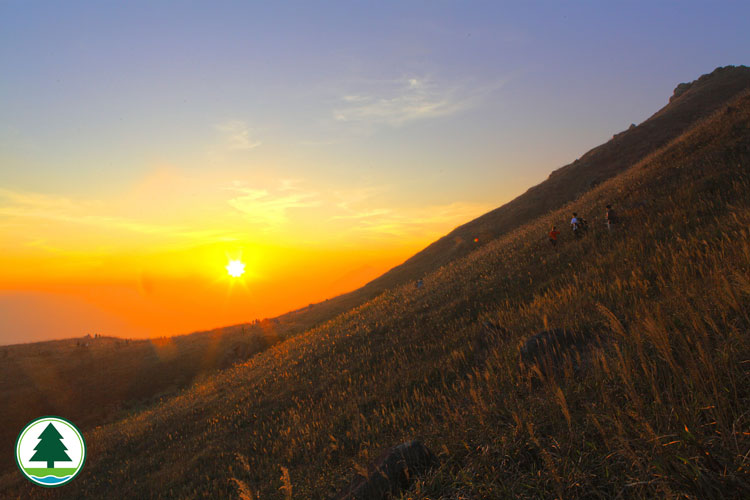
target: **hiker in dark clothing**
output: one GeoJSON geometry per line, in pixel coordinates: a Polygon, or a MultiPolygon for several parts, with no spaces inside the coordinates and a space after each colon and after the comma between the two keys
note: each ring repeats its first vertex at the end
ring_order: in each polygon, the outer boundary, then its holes
{"type": "Polygon", "coordinates": [[[549,233],[549,240],[552,246],[556,246],[557,241],[557,237],[560,233],[561,232],[557,230],[555,226],[554,225],[552,229],[549,233]]]}
{"type": "Polygon", "coordinates": [[[571,228],[574,233],[577,237],[580,233],[578,233],[578,232],[580,228],[580,220],[577,215],[578,214],[574,212],[572,218],[570,222],[571,228]]]}
{"type": "Polygon", "coordinates": [[[617,223],[617,217],[615,213],[614,209],[612,209],[611,205],[607,205],[605,215],[605,224],[608,230],[611,230],[611,225],[617,223]]]}
{"type": "Polygon", "coordinates": [[[582,236],[583,232],[587,229],[587,221],[582,217],[578,217],[577,213],[573,213],[573,216],[570,223],[574,236],[578,237],[582,236]]]}

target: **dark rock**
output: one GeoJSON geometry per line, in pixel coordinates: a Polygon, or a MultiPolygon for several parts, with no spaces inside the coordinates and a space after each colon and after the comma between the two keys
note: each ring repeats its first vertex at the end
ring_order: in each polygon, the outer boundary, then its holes
{"type": "Polygon", "coordinates": [[[692,86],[694,82],[689,82],[691,83],[682,83],[678,84],[669,100],[671,102],[679,97],[692,87],[692,86]]]}
{"type": "Polygon", "coordinates": [[[423,444],[417,440],[413,440],[394,447],[383,453],[369,468],[367,477],[358,474],[346,489],[336,496],[335,500],[384,500],[397,495],[408,488],[414,478],[425,473],[431,468],[439,464],[438,458],[423,444]]]}

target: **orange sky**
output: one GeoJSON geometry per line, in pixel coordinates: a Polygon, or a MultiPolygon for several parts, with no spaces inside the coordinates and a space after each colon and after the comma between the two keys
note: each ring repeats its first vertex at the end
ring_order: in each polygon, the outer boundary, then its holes
{"type": "Polygon", "coordinates": [[[270,317],[356,288],[403,260],[400,252],[376,255],[364,252],[328,254],[287,251],[280,249],[276,252],[247,258],[248,268],[242,277],[232,279],[222,267],[227,262],[218,260],[214,276],[187,268],[184,277],[145,270],[117,278],[103,275],[56,283],[38,278],[36,283],[19,284],[0,292],[0,311],[3,316],[3,334],[9,342],[76,336],[91,333],[129,337],[171,335],[250,321],[256,318],[270,317]]]}
{"type": "Polygon", "coordinates": [[[3,320],[0,342],[13,343],[96,333],[127,337],[144,337],[179,334],[271,317],[357,288],[401,262],[455,226],[488,210],[487,204],[451,203],[440,206],[403,206],[399,211],[389,208],[377,189],[343,190],[318,186],[299,180],[276,180],[209,174],[188,176],[176,168],[156,168],[143,178],[102,195],[64,196],[0,188],[0,269],[0,310],[3,320]],[[237,278],[230,277],[225,267],[234,258],[246,263],[245,274],[237,278]]]}
{"type": "MultiPolygon", "coordinates": [[[[127,337],[144,337],[185,333],[269,317],[354,289],[399,263],[414,249],[374,252],[308,251],[266,247],[254,254],[247,250],[232,255],[247,263],[246,274],[237,278],[230,277],[224,268],[229,260],[220,255],[211,261],[213,250],[197,249],[161,256],[143,256],[143,269],[127,268],[134,263],[128,257],[109,257],[97,263],[97,271],[66,279],[46,279],[42,276],[27,276],[25,282],[7,283],[0,292],[0,313],[3,317],[3,344],[44,339],[79,336],[89,333],[127,337]],[[175,260],[161,271],[157,268],[166,258],[175,260]],[[179,273],[180,265],[184,265],[184,274],[179,273]]],[[[18,259],[13,267],[35,266],[33,259],[18,259]]],[[[64,262],[47,261],[40,269],[66,266],[64,262]]]]}

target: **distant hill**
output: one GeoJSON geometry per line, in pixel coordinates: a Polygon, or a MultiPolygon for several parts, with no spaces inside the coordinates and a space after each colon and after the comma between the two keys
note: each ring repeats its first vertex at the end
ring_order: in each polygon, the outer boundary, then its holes
{"type": "MultiPolygon", "coordinates": [[[[72,420],[84,430],[118,419],[155,403],[161,398],[171,396],[200,379],[219,370],[245,360],[290,334],[288,330],[291,326],[279,320],[264,320],[249,324],[180,336],[138,340],[96,336],[4,346],[0,346],[0,405],[0,447],[12,447],[18,431],[29,421],[41,415],[60,415],[72,420]]],[[[10,454],[0,454],[0,470],[13,466],[13,460],[10,454]]]]}

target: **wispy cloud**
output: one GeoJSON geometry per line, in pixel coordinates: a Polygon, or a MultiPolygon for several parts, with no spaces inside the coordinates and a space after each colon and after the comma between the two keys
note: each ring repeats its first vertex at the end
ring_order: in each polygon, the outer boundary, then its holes
{"type": "Polygon", "coordinates": [[[358,210],[346,207],[347,213],[332,216],[330,220],[346,220],[355,223],[349,230],[370,235],[374,237],[390,236],[397,237],[421,236],[427,233],[445,231],[470,220],[494,208],[487,204],[464,202],[456,202],[449,204],[407,208],[396,210],[388,208],[376,208],[370,207],[358,210]]]}
{"type": "Polygon", "coordinates": [[[367,210],[340,215],[336,215],[331,218],[333,220],[358,220],[369,219],[386,216],[391,216],[393,210],[387,209],[370,209],[372,210],[367,210]]]}
{"type": "Polygon", "coordinates": [[[489,210],[491,206],[475,203],[455,203],[427,206],[409,206],[393,205],[386,186],[369,186],[337,191],[316,191],[304,179],[280,179],[271,185],[254,185],[239,181],[214,186],[215,196],[209,197],[209,204],[193,207],[180,197],[171,199],[166,205],[173,208],[176,204],[181,209],[165,211],[163,205],[148,206],[148,192],[107,201],[73,198],[0,188],[0,224],[17,245],[50,250],[54,248],[69,249],[85,245],[116,246],[168,244],[239,240],[248,237],[248,226],[257,231],[284,235],[295,239],[313,238],[337,240],[357,234],[363,241],[434,237],[489,210]],[[144,205],[138,206],[137,200],[143,201],[144,205]]]}
{"type": "Polygon", "coordinates": [[[200,237],[217,237],[224,234],[218,231],[210,230],[198,230],[185,225],[146,222],[133,218],[107,214],[102,204],[98,202],[87,200],[75,200],[65,197],[53,196],[40,193],[16,191],[0,187],[0,217],[9,218],[44,220],[100,228],[104,230],[122,230],[133,233],[177,237],[192,239],[200,237]]]}
{"type": "Polygon", "coordinates": [[[0,216],[23,218],[32,218],[111,228],[118,228],[141,233],[160,233],[166,230],[172,231],[179,230],[178,226],[168,226],[146,223],[122,217],[94,214],[100,208],[95,203],[83,201],[75,201],[69,198],[52,196],[39,193],[14,191],[0,188],[0,216]]]}
{"type": "Polygon", "coordinates": [[[254,139],[251,135],[251,131],[246,122],[239,120],[231,120],[215,125],[214,128],[222,134],[224,144],[228,150],[236,151],[249,150],[259,146],[263,143],[254,139]]]}
{"type": "Polygon", "coordinates": [[[333,193],[333,198],[339,200],[335,204],[335,214],[328,219],[331,223],[346,224],[348,232],[358,233],[369,238],[394,237],[400,238],[432,236],[441,234],[482,214],[496,207],[487,203],[459,202],[435,205],[396,207],[380,198],[391,190],[388,186],[380,185],[337,191],[333,193]]]}
{"type": "Polygon", "coordinates": [[[239,194],[228,200],[228,204],[241,213],[248,220],[263,225],[266,229],[277,228],[289,221],[289,210],[319,206],[321,202],[316,192],[305,191],[296,185],[301,181],[285,179],[281,181],[279,187],[273,190],[245,187],[236,183],[228,189],[239,194]]]}
{"type": "Polygon", "coordinates": [[[387,191],[387,186],[366,186],[342,190],[338,190],[333,192],[334,199],[338,200],[335,205],[346,212],[354,213],[357,211],[354,207],[368,200],[372,200],[372,198],[387,191]]]}
{"type": "Polygon", "coordinates": [[[344,94],[333,113],[335,120],[342,122],[367,122],[398,127],[408,122],[452,115],[477,105],[485,95],[500,87],[503,82],[483,87],[472,87],[466,84],[442,85],[426,77],[408,77],[397,80],[373,82],[365,86],[373,89],[344,94]]]}

